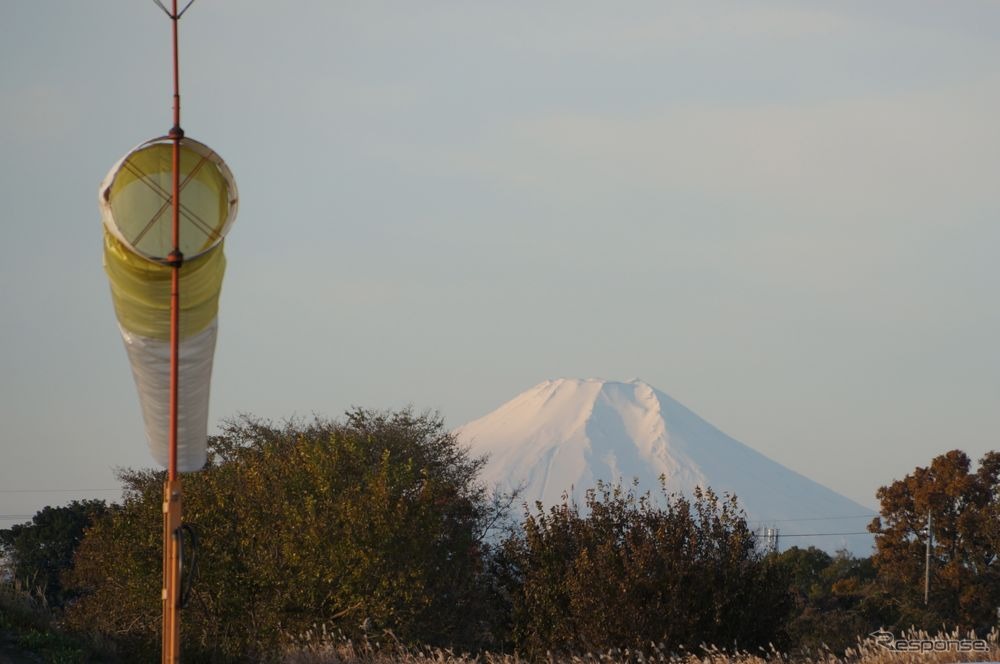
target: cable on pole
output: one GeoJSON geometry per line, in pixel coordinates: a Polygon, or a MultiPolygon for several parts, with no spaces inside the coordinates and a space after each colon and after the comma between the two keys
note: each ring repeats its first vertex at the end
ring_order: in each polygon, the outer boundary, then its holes
{"type": "Polygon", "coordinates": [[[182,524],[177,532],[181,575],[182,582],[178,602],[178,609],[185,609],[189,603],[193,586],[198,574],[198,561],[197,552],[199,543],[197,532],[192,524],[182,524]],[[185,532],[189,538],[190,560],[185,573],[185,553],[184,536],[185,532]]]}

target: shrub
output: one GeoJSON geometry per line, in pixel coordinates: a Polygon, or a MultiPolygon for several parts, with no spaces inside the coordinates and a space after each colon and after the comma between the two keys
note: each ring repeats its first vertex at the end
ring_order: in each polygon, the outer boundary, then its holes
{"type": "Polygon", "coordinates": [[[643,649],[656,642],[673,651],[709,643],[727,647],[751,648],[764,645],[776,636],[787,607],[787,596],[778,573],[757,552],[755,540],[733,498],[720,500],[710,491],[698,492],[692,500],[663,492],[665,505],[659,507],[648,495],[636,496],[633,490],[599,485],[598,490],[586,493],[585,512],[567,499],[545,512],[538,504],[535,511],[526,513],[523,532],[506,539],[499,564],[511,612],[511,634],[516,647],[534,658],[542,657],[548,651],[567,653],[601,651],[613,647],[643,649]]]}
{"type": "Polygon", "coordinates": [[[29,522],[15,525],[7,529],[0,530],[0,558],[7,558],[12,577],[19,583],[27,587],[40,588],[48,605],[58,607],[69,598],[64,595],[60,577],[71,566],[73,557],[86,529],[107,510],[106,504],[99,500],[76,500],[67,505],[57,507],[47,506],[35,514],[29,522]]]}
{"type": "MultiPolygon", "coordinates": [[[[402,412],[382,413],[356,409],[339,422],[290,423],[280,427],[245,417],[228,423],[220,435],[210,440],[210,463],[204,471],[184,476],[185,522],[195,523],[200,536],[200,573],[181,619],[186,658],[240,659],[275,650],[290,634],[303,632],[317,621],[331,624],[349,636],[389,628],[407,642],[468,646],[489,639],[489,627],[479,615],[484,531],[499,510],[475,479],[483,460],[468,457],[437,416],[402,412]]],[[[124,505],[92,529],[81,546],[69,585],[86,595],[67,612],[70,623],[115,638],[132,640],[129,649],[144,657],[157,650],[160,620],[162,472],[127,470],[120,475],[127,488],[124,505]]]]}

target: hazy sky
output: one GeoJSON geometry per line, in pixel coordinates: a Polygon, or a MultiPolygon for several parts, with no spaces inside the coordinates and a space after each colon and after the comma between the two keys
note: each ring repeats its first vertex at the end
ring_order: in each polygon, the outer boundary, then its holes
{"type": "MultiPolygon", "coordinates": [[[[229,237],[213,388],[212,423],[241,412],[274,418],[315,413],[336,416],[350,406],[439,408],[452,426],[482,415],[531,385],[554,377],[644,378],[745,444],[870,507],[876,489],[955,446],[977,458],[996,444],[1000,425],[1000,259],[1000,4],[993,2],[382,2],[198,0],[181,22],[183,126],[226,158],[241,188],[240,215],[229,237]]],[[[115,482],[112,467],[150,465],[137,400],[102,269],[96,187],[114,162],[135,144],[166,132],[170,124],[169,21],[151,1],[18,1],[5,3],[0,29],[0,196],[4,202],[0,350],[0,528],[40,507],[79,497],[114,497],[115,482]]]]}

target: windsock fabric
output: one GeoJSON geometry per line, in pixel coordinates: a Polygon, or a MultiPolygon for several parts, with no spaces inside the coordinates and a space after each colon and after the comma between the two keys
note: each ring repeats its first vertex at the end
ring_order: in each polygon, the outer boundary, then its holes
{"type": "MultiPolygon", "coordinates": [[[[141,144],[114,165],[100,186],[99,203],[105,227],[132,252],[153,261],[163,262],[172,249],[172,141],[166,137],[141,144]]],[[[238,201],[233,176],[221,158],[205,145],[185,137],[181,142],[180,175],[181,184],[180,249],[187,260],[193,259],[218,244],[235,219],[238,201]]]]}
{"type": "MultiPolygon", "coordinates": [[[[181,472],[197,471],[205,465],[210,384],[217,333],[217,319],[213,320],[201,333],[183,340],[179,343],[179,387],[177,470],[181,472]]],[[[156,462],[167,468],[169,461],[168,429],[169,422],[170,342],[132,334],[120,326],[139,397],[150,451],[156,462]]]]}
{"type": "MultiPolygon", "coordinates": [[[[99,200],[104,228],[104,267],[109,279],[114,308],[138,392],[149,448],[154,459],[165,468],[169,462],[170,313],[171,268],[164,262],[172,247],[171,187],[172,149],[169,139],[156,139],[134,149],[114,166],[100,187],[99,200]]],[[[232,175],[218,156],[202,144],[184,138],[181,145],[181,216],[180,243],[185,259],[180,270],[180,313],[177,470],[184,473],[199,470],[205,464],[210,384],[218,324],[218,301],[226,265],[222,238],[235,217],[237,197],[232,175]]]]}
{"type": "MultiPolygon", "coordinates": [[[[121,326],[134,334],[168,341],[170,337],[170,297],[172,268],[142,258],[130,252],[113,236],[105,230],[104,266],[109,279],[115,312],[121,326]]],[[[198,333],[217,318],[219,297],[226,264],[222,243],[206,254],[182,264],[180,275],[180,335],[182,340],[198,333]]]]}

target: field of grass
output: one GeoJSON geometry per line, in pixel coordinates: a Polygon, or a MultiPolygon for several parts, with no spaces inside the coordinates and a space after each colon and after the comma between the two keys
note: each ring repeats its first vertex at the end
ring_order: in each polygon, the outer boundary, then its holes
{"type": "Polygon", "coordinates": [[[64,633],[54,623],[42,592],[33,592],[16,583],[2,582],[0,586],[0,663],[13,662],[20,663],[44,662],[54,664],[74,664],[94,661],[90,651],[76,639],[64,633]]]}
{"type": "MultiPolygon", "coordinates": [[[[1000,633],[994,630],[983,638],[987,643],[987,652],[958,652],[954,649],[934,652],[899,652],[886,649],[871,638],[860,640],[856,646],[842,653],[825,650],[793,657],[773,650],[754,653],[728,653],[713,647],[707,647],[696,653],[679,654],[670,652],[662,645],[652,644],[646,651],[615,650],[574,655],[550,655],[547,661],[553,664],[628,664],[648,662],[668,662],[672,664],[950,664],[960,662],[1000,662],[1000,633]]],[[[331,635],[321,628],[302,636],[300,645],[286,650],[280,660],[281,664],[388,664],[392,663],[415,664],[529,664],[529,660],[510,654],[483,653],[474,655],[429,648],[421,649],[407,648],[398,643],[389,635],[382,641],[351,642],[331,635]]],[[[914,630],[896,638],[938,642],[977,638],[975,634],[941,633],[932,635],[914,630]]]]}
{"type": "MultiPolygon", "coordinates": [[[[774,650],[734,653],[707,646],[695,652],[673,652],[661,644],[651,644],[643,651],[615,649],[609,651],[574,654],[550,654],[546,661],[552,664],[629,664],[647,662],[667,662],[671,664],[955,664],[961,662],[1000,662],[1000,632],[996,629],[979,639],[985,642],[985,651],[960,652],[953,647],[929,652],[900,652],[887,649],[872,638],[861,639],[854,647],[839,653],[826,650],[791,655],[774,650]]],[[[288,647],[274,660],[282,664],[527,664],[532,661],[510,653],[461,653],[439,648],[418,648],[404,646],[389,632],[380,637],[355,642],[320,626],[295,638],[296,645],[288,647]]],[[[54,623],[41,595],[9,583],[0,583],[0,662],[54,662],[67,664],[98,661],[95,650],[81,640],[65,633],[54,623]]],[[[975,634],[944,633],[932,634],[913,630],[895,638],[936,643],[978,639],[975,634]]]]}

